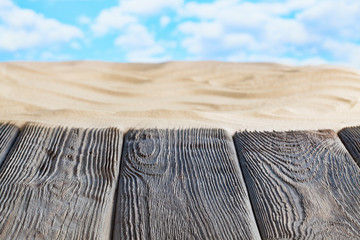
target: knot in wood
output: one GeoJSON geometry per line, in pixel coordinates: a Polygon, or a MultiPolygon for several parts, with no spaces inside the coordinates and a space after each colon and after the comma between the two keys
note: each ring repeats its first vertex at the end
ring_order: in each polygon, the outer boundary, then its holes
{"type": "Polygon", "coordinates": [[[153,175],[162,174],[167,170],[168,164],[168,159],[160,157],[165,153],[165,149],[163,146],[163,134],[161,131],[154,129],[150,129],[146,130],[138,130],[129,134],[131,134],[132,141],[128,141],[127,144],[129,163],[134,170],[142,173],[147,174],[153,175]]]}
{"type": "Polygon", "coordinates": [[[155,144],[153,140],[146,140],[139,142],[139,144],[137,146],[138,150],[138,154],[143,157],[149,157],[154,154],[155,150],[155,144]]]}

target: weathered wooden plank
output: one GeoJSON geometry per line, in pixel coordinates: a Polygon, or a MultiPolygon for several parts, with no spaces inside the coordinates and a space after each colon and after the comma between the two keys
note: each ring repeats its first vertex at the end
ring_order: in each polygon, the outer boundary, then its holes
{"type": "Polygon", "coordinates": [[[360,174],[359,169],[334,132],[330,130],[316,131],[266,132],[238,132],[235,136],[235,141],[242,169],[261,235],[263,239],[360,239],[360,174]]]}
{"type": "Polygon", "coordinates": [[[238,163],[232,139],[224,130],[212,129],[161,130],[150,129],[146,130],[132,130],[126,135],[119,184],[120,184],[114,230],[114,239],[260,239],[256,224],[238,163]]]}
{"type": "Polygon", "coordinates": [[[12,151],[0,172],[0,239],[109,239],[111,234],[112,213],[115,201],[115,187],[116,189],[121,154],[122,134],[119,130],[113,128],[103,129],[83,129],[58,127],[54,128],[30,124],[25,127],[12,151]]]}
{"type": "Polygon", "coordinates": [[[360,127],[349,127],[341,130],[338,134],[343,143],[348,150],[351,155],[358,165],[359,167],[360,165],[360,127]]]}
{"type": "Polygon", "coordinates": [[[6,123],[7,124],[4,124],[0,123],[0,166],[1,166],[17,137],[19,130],[15,125],[6,123]]]}

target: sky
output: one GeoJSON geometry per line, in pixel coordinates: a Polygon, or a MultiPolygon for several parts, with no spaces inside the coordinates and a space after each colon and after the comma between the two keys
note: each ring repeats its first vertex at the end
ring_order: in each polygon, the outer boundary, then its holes
{"type": "Polygon", "coordinates": [[[360,0],[215,0],[119,0],[0,0],[0,61],[49,61],[94,60],[125,62],[158,62],[182,60],[188,61],[213,60],[236,62],[274,62],[292,65],[336,64],[360,69],[360,0]]]}

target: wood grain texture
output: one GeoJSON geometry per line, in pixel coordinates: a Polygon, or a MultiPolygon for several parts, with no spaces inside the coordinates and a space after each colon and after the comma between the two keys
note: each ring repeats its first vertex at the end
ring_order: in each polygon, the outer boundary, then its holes
{"type": "Polygon", "coordinates": [[[360,239],[360,173],[359,169],[334,132],[330,130],[317,131],[267,132],[238,132],[235,136],[235,141],[242,169],[261,235],[263,239],[360,239]]]}
{"type": "Polygon", "coordinates": [[[0,168],[2,164],[14,143],[19,132],[19,130],[15,125],[7,123],[0,123],[0,168]]]}
{"type": "Polygon", "coordinates": [[[30,124],[25,127],[12,151],[0,172],[0,239],[110,239],[112,215],[115,199],[115,194],[121,154],[122,134],[119,130],[113,128],[103,129],[82,129],[57,127],[53,128],[30,124]]]}
{"type": "Polygon", "coordinates": [[[120,183],[114,230],[114,239],[256,239],[260,239],[256,224],[236,156],[235,148],[231,137],[222,130],[208,129],[164,130],[147,129],[149,130],[132,130],[126,135],[119,183],[120,183]]]}
{"type": "Polygon", "coordinates": [[[341,140],[359,167],[360,165],[360,127],[349,127],[341,130],[338,134],[341,140]]]}

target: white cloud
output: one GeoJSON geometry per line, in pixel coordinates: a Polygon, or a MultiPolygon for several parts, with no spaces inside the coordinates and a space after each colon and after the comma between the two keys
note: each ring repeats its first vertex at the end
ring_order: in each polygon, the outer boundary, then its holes
{"type": "Polygon", "coordinates": [[[120,2],[120,6],[125,12],[143,15],[147,15],[156,14],[160,12],[162,10],[166,8],[174,9],[178,9],[183,4],[183,0],[154,0],[150,1],[144,0],[126,0],[120,2]]]}
{"type": "Polygon", "coordinates": [[[137,18],[128,14],[128,13],[124,12],[122,8],[117,6],[112,8],[106,9],[100,12],[100,13],[96,19],[94,24],[91,27],[95,34],[99,36],[105,35],[107,33],[112,29],[121,29],[128,25],[129,24],[137,22],[137,18]]]}
{"type": "Polygon", "coordinates": [[[170,17],[166,16],[162,16],[160,19],[160,23],[161,27],[166,27],[171,21],[170,17]]]}
{"type": "Polygon", "coordinates": [[[21,9],[9,1],[3,0],[0,5],[0,49],[9,51],[13,51],[46,45],[60,43],[66,43],[74,39],[83,37],[82,31],[76,27],[64,24],[54,19],[47,18],[31,10],[25,9],[21,9]]]}
{"type": "Polygon", "coordinates": [[[258,45],[255,41],[254,37],[252,35],[244,33],[231,33],[224,36],[224,43],[227,47],[232,48],[242,48],[240,47],[254,48],[258,45]]]}
{"type": "MultiPolygon", "coordinates": [[[[0,0],[0,50],[14,51],[48,45],[56,47],[51,48],[51,53],[56,51],[58,45],[67,44],[73,49],[81,49],[81,43],[88,42],[96,44],[92,37],[103,37],[107,34],[115,35],[113,42],[115,46],[122,50],[126,60],[147,62],[162,61],[171,59],[170,50],[175,49],[174,54],[187,58],[202,60],[206,59],[240,61],[273,61],[294,64],[307,64],[331,62],[351,65],[360,67],[360,1],[356,0],[331,1],[325,0],[279,0],[250,2],[250,0],[216,0],[202,4],[195,0],[184,3],[184,0],[121,0],[116,6],[101,10],[96,18],[92,19],[85,15],[80,15],[76,20],[77,24],[90,28],[88,33],[93,33],[85,39],[82,31],[78,28],[46,17],[31,10],[19,8],[9,0],[0,0]]],[[[43,59],[51,58],[50,53],[44,52],[43,59]]],[[[39,56],[39,52],[34,55],[39,56]]]]}
{"type": "Polygon", "coordinates": [[[244,1],[236,0],[223,0],[221,1],[216,1],[212,3],[199,3],[191,2],[185,5],[183,10],[180,11],[181,14],[186,17],[194,17],[198,18],[202,20],[213,20],[215,19],[225,24],[240,27],[257,27],[261,24],[266,22],[270,17],[288,13],[290,10],[292,8],[283,3],[253,3],[244,1]]]}
{"type": "Polygon", "coordinates": [[[307,25],[309,29],[314,33],[326,35],[332,35],[337,37],[341,37],[351,39],[360,39],[360,26],[358,23],[360,20],[360,1],[352,0],[344,0],[340,1],[318,1],[314,4],[297,15],[297,20],[302,22],[307,25]]]}
{"type": "Polygon", "coordinates": [[[360,45],[358,44],[351,43],[347,42],[341,42],[332,40],[328,40],[324,42],[322,47],[332,53],[334,62],[345,65],[346,64],[350,65],[354,67],[360,67],[360,45]]]}
{"type": "MultiPolygon", "coordinates": [[[[151,1],[139,0],[126,0],[118,2],[120,4],[108,9],[102,10],[96,18],[91,26],[92,31],[99,37],[111,32],[120,34],[114,41],[114,44],[125,52],[126,60],[130,61],[155,62],[167,60],[171,59],[170,55],[165,53],[167,48],[172,45],[171,41],[164,41],[158,42],[156,39],[155,33],[151,33],[143,23],[144,19],[157,15],[166,10],[177,11],[183,4],[183,0],[155,0],[151,1]]],[[[160,19],[160,26],[165,27],[171,22],[171,18],[165,14],[160,19]]]]}
{"type": "Polygon", "coordinates": [[[115,45],[120,46],[127,47],[125,48],[135,49],[147,47],[154,45],[155,42],[153,37],[149,32],[145,26],[138,24],[133,24],[128,27],[125,31],[123,35],[119,36],[115,41],[115,45]]]}
{"type": "Polygon", "coordinates": [[[321,65],[330,63],[326,60],[320,57],[313,57],[311,58],[307,58],[302,60],[298,60],[296,64],[297,65],[321,65]]]}
{"type": "Polygon", "coordinates": [[[76,50],[82,49],[81,48],[81,46],[78,42],[74,41],[70,43],[70,47],[76,50]]]}
{"type": "Polygon", "coordinates": [[[69,60],[73,57],[71,55],[65,54],[61,54],[50,52],[43,52],[42,54],[41,52],[40,59],[43,61],[64,61],[69,60]]]}
{"type": "MultiPolygon", "coordinates": [[[[304,64],[325,63],[326,61],[360,66],[360,23],[360,1],[356,0],[331,1],[325,0],[283,0],[261,1],[252,2],[248,0],[216,0],[205,3],[196,0],[184,3],[184,0],[156,0],[152,1],[138,0],[121,0],[117,6],[102,11],[94,21],[84,18],[82,22],[90,25],[94,33],[98,36],[102,36],[110,32],[118,34],[113,43],[125,52],[127,61],[159,61],[169,58],[168,50],[176,48],[177,52],[185,50],[187,57],[194,59],[203,59],[254,61],[272,61],[291,64],[304,64]],[[171,34],[177,43],[175,48],[165,44],[171,40],[159,39],[160,35],[167,37],[171,34]],[[172,30],[175,25],[176,30],[166,34],[164,30],[172,30]],[[154,18],[159,21],[159,25],[153,25],[154,18]],[[176,47],[180,45],[182,49],[176,47]]],[[[16,25],[17,19],[12,19],[12,24],[16,25]]]]}
{"type": "Polygon", "coordinates": [[[317,0],[307,0],[301,1],[295,0],[264,2],[251,2],[244,0],[219,0],[209,3],[188,2],[179,12],[182,19],[192,18],[190,22],[185,20],[177,26],[178,33],[183,35],[182,46],[196,59],[240,60],[245,61],[274,61],[300,64],[307,63],[323,63],[327,61],[338,62],[346,62],[360,66],[359,56],[360,26],[360,1],[354,0],[335,1],[317,0]],[[329,44],[329,39],[335,40],[339,45],[329,44]],[[343,51],[336,50],[343,49],[343,51]]]}
{"type": "Polygon", "coordinates": [[[281,45],[292,43],[305,43],[307,39],[307,34],[306,29],[302,24],[290,19],[286,20],[279,16],[285,14],[292,9],[299,6],[290,6],[278,3],[253,3],[235,0],[224,0],[202,4],[193,2],[186,4],[180,14],[184,17],[198,18],[198,21],[194,20],[182,23],[178,26],[178,30],[185,35],[182,45],[186,48],[188,52],[200,56],[200,58],[207,58],[218,59],[221,54],[221,60],[226,59],[229,55],[242,49],[245,54],[248,50],[261,51],[268,49],[270,45],[279,50],[285,51],[281,45]]]}
{"type": "Polygon", "coordinates": [[[235,62],[273,62],[288,65],[317,65],[326,64],[329,62],[328,61],[320,57],[308,58],[303,59],[299,59],[283,56],[272,56],[265,54],[255,54],[249,53],[251,54],[237,53],[239,54],[234,54],[229,56],[226,60],[228,61],[235,62]]]}
{"type": "Polygon", "coordinates": [[[158,62],[167,60],[171,59],[169,55],[164,55],[165,51],[164,44],[157,43],[153,35],[149,31],[146,27],[140,24],[132,24],[124,29],[123,33],[115,39],[115,45],[123,49],[126,53],[126,60],[132,62],[158,62]]]}
{"type": "Polygon", "coordinates": [[[217,38],[222,36],[223,32],[222,24],[218,22],[214,21],[212,22],[201,22],[197,23],[191,22],[186,22],[179,25],[179,28],[183,33],[190,34],[197,36],[200,36],[206,38],[217,38]]]}
{"type": "Polygon", "coordinates": [[[191,54],[206,56],[212,53],[217,51],[219,46],[221,45],[222,37],[224,34],[222,26],[219,22],[201,22],[197,23],[188,21],[190,22],[185,22],[179,25],[178,29],[185,34],[189,36],[182,40],[182,46],[186,48],[191,54]]]}
{"type": "MultiPolygon", "coordinates": [[[[154,0],[150,1],[142,0],[127,0],[123,1],[120,1],[119,5],[111,8],[102,10],[95,20],[91,27],[95,34],[100,36],[104,35],[113,29],[120,30],[129,25],[138,22],[140,16],[147,16],[157,14],[165,9],[171,9],[175,10],[181,7],[183,3],[183,0],[154,0]]],[[[167,19],[162,21],[168,21],[167,19]]]]}
{"type": "Polygon", "coordinates": [[[286,44],[290,43],[295,44],[303,44],[308,41],[310,37],[307,31],[305,26],[301,23],[297,21],[292,19],[272,18],[271,21],[267,22],[262,30],[264,34],[266,41],[270,41],[271,43],[276,45],[278,43],[286,44]]]}
{"type": "Polygon", "coordinates": [[[158,45],[150,47],[149,47],[145,49],[139,50],[130,51],[126,56],[128,61],[133,62],[162,62],[171,60],[171,56],[167,55],[163,55],[164,53],[164,48],[158,45]]]}
{"type": "Polygon", "coordinates": [[[77,22],[81,24],[86,25],[91,23],[91,20],[88,16],[82,15],[77,18],[77,22]]]}

